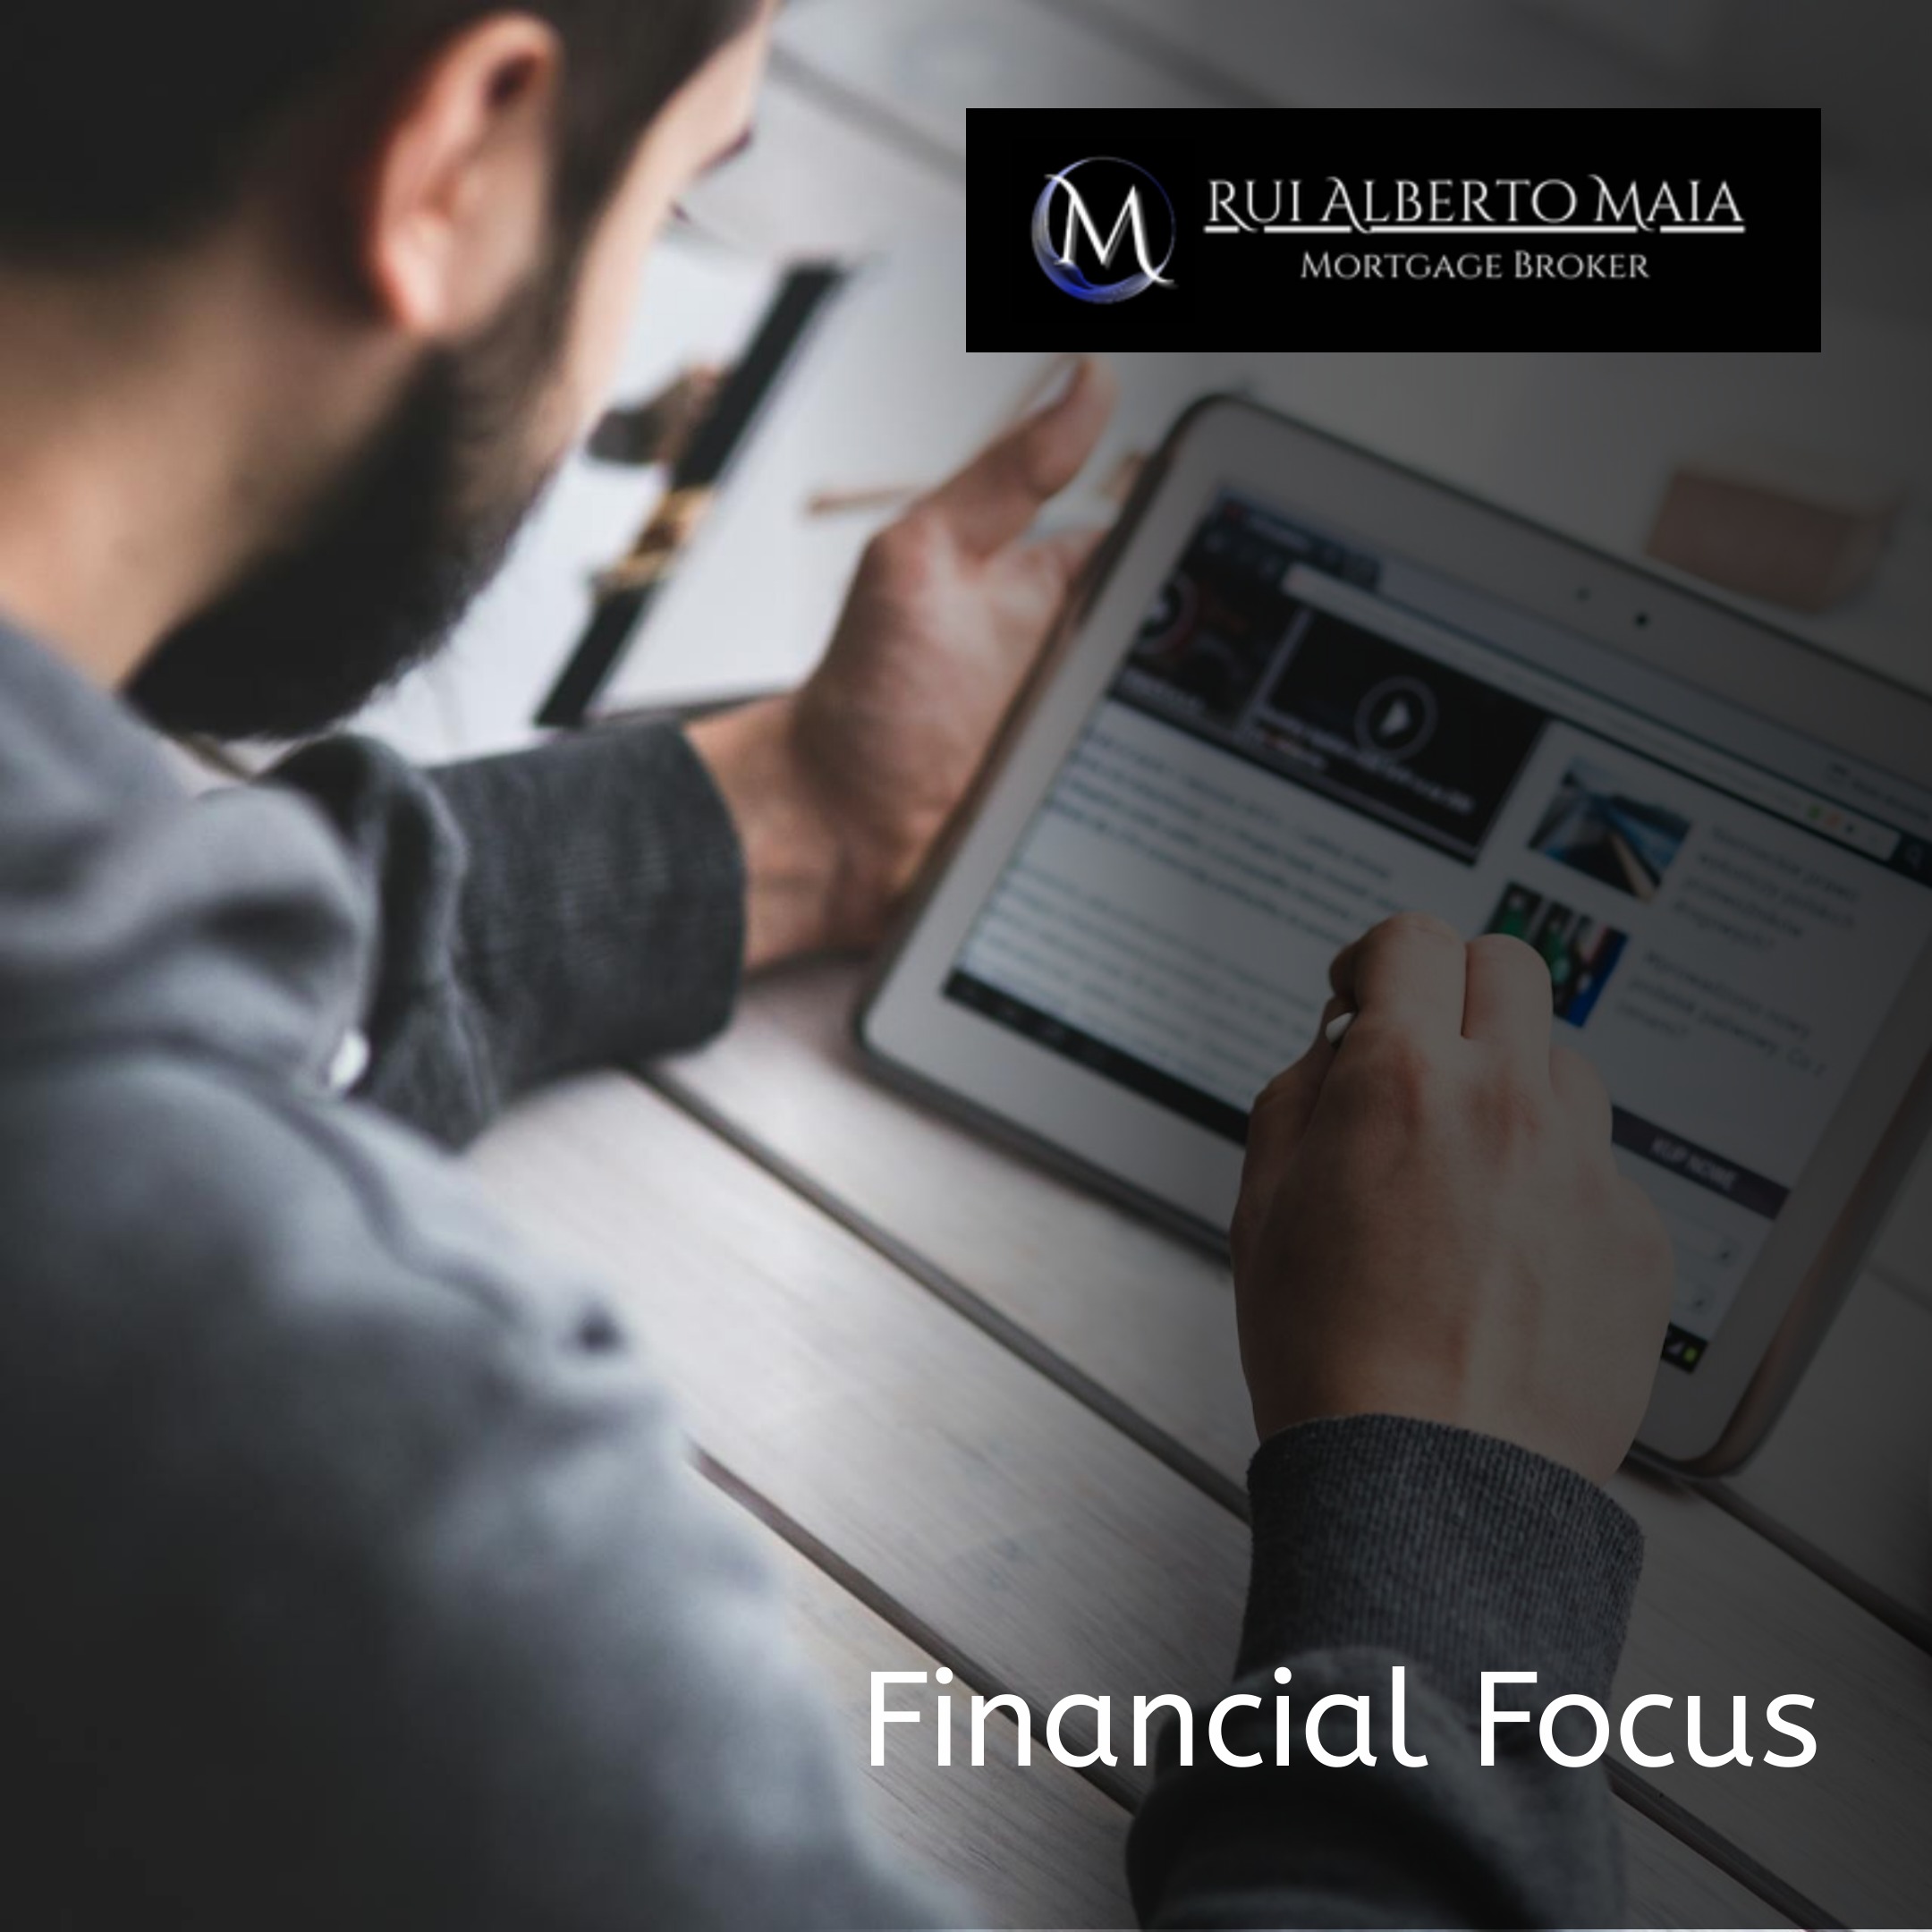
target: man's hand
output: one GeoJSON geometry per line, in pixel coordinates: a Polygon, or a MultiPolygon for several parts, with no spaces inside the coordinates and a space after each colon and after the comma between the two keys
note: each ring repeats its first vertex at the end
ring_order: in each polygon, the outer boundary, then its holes
{"type": "Polygon", "coordinates": [[[1115,383],[1102,365],[1082,361],[1062,399],[1025,419],[871,542],[824,664],[801,692],[695,726],[691,739],[716,776],[743,836],[750,879],[749,963],[754,968],[800,952],[874,941],[973,780],[1097,538],[1086,533],[1028,539],[1042,508],[1075,480],[1097,445],[1114,407],[1115,383]]]}
{"type": "Polygon", "coordinates": [[[1359,1015],[1339,1048],[1320,1037],[1306,1056],[1269,1087],[1256,1106],[1233,1241],[1243,1362],[1262,1437],[1315,1418],[1384,1412],[1450,1423],[1514,1442],[1602,1481],[1623,1459],[1645,1413],[1670,1306],[1674,1261],[1666,1233],[1648,1198],[1613,1164],[1608,1096],[1589,1063],[1552,1043],[1552,988],[1544,962],[1519,940],[1487,936],[1470,945],[1435,919],[1409,915],[1377,928],[1336,960],[1328,1021],[1346,1011],[1359,1015]]]}

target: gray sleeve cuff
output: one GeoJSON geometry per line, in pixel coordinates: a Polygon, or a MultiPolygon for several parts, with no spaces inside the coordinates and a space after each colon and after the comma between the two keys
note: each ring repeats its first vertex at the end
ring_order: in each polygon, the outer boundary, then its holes
{"type": "Polygon", "coordinates": [[[275,782],[303,792],[330,818],[376,911],[366,1021],[373,1059],[361,1097],[452,1146],[474,1139],[509,1100],[539,1082],[600,1064],[634,1061],[698,1044],[727,1022],[741,978],[745,918],[745,869],[734,826],[708,770],[680,731],[656,725],[563,738],[530,751],[422,773],[388,748],[353,736],[328,740],[300,753],[278,771],[275,782]]]}
{"type": "Polygon", "coordinates": [[[1145,1922],[1160,1926],[1626,1924],[1615,1824],[1604,1775],[1558,1768],[1519,1728],[1488,1768],[1476,1749],[1484,1670],[1536,1670],[1540,1684],[1509,1699],[1513,1709],[1579,1691],[1603,1699],[1615,1667],[1641,1557],[1637,1526],[1599,1490],[1567,1470],[1499,1441],[1439,1426],[1385,1416],[1306,1424],[1265,1444],[1250,1466],[1254,1572],[1238,1674],[1242,1690],[1264,1702],[1227,1726],[1257,1761],[1239,1769],[1201,1753],[1182,1765],[1169,1732],[1161,1774],[1131,1835],[1130,1882],[1145,1922]],[[1307,1750],[1275,1756],[1274,1697],[1286,1694],[1303,1716],[1326,1695],[1362,1696],[1388,1682],[1393,1665],[1408,1666],[1406,1742],[1428,1765],[1395,1761],[1392,1698],[1370,1705],[1371,1763],[1343,1771],[1320,1766],[1307,1750]],[[1292,1691],[1276,1692],[1274,1666],[1292,1667],[1292,1691]]]}
{"type": "Polygon", "coordinates": [[[745,939],[745,877],[741,847],[730,814],[705,765],[680,730],[658,726],[606,730],[558,740],[530,752],[449,767],[430,775],[463,833],[470,860],[458,928],[456,968],[484,1018],[507,1092],[582,1068],[685,1048],[708,1038],[728,1021],[740,987],[745,939]]]}
{"type": "Polygon", "coordinates": [[[1473,1709],[1484,1669],[1537,1669],[1544,1681],[1602,1699],[1616,1670],[1643,1556],[1641,1530],[1603,1491],[1572,1470],[1507,1443],[1455,1428],[1393,1417],[1370,1416],[1308,1423],[1264,1443],[1250,1468],[1254,1565],[1237,1673],[1242,1676],[1309,1650],[1375,1648],[1414,1661],[1445,1694],[1473,1709]]]}

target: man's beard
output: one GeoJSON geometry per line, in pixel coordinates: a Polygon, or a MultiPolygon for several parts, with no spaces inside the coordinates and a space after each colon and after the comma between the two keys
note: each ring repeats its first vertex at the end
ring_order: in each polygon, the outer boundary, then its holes
{"type": "Polygon", "coordinates": [[[530,452],[538,397],[555,364],[571,276],[539,276],[476,342],[430,356],[362,452],[351,462],[303,523],[219,598],[162,640],[127,689],[131,702],[162,730],[228,739],[300,740],[337,723],[436,652],[475,596],[496,572],[550,476],[530,452]]]}

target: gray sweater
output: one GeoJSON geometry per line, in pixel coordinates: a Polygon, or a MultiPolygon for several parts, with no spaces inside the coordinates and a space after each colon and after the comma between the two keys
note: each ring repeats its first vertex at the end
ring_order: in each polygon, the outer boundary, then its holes
{"type": "MultiPolygon", "coordinates": [[[[599,1289],[508,1239],[447,1155],[520,1090],[569,1070],[691,1045],[727,1020],[740,972],[743,877],[729,819],[699,761],[674,732],[614,733],[426,776],[369,744],[335,742],[295,759],[280,784],[191,801],[138,723],[29,640],[0,625],[0,1657],[9,1904],[39,1928],[592,1928],[929,1923],[962,1908],[880,1852],[758,1562],[694,1476],[646,1347],[599,1289]],[[364,1030],[373,1060],[353,1101],[330,1089],[345,1037],[364,1030]]],[[[1430,1772],[1169,1768],[1135,1828],[1129,1860],[1138,1904],[1159,1923],[1614,1921],[1620,1910],[1612,1817],[1599,1776],[1555,1771],[1532,1748],[1480,1772],[1470,1729],[1480,1668],[1539,1668],[1546,1691],[1606,1691],[1640,1558],[1635,1529],[1599,1492],[1535,1457],[1451,1431],[1373,1419],[1292,1431],[1256,1459],[1254,1582],[1239,1668],[1268,1693],[1275,1663],[1292,1665],[1297,1699],[1385,1686],[1391,1659],[1411,1665],[1411,1733],[1430,1772]]]]}

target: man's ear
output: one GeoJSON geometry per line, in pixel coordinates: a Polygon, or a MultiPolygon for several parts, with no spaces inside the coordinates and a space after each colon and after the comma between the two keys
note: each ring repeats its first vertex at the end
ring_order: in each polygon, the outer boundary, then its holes
{"type": "Polygon", "coordinates": [[[540,259],[550,210],[555,128],[564,64],[561,42],[550,26],[528,15],[506,13],[485,18],[439,47],[390,114],[377,139],[359,211],[358,262],[368,292],[386,322],[424,342],[448,342],[473,333],[488,321],[540,259]]]}

